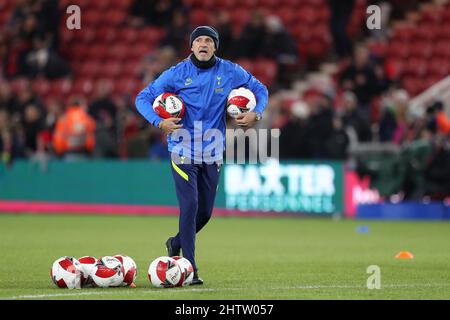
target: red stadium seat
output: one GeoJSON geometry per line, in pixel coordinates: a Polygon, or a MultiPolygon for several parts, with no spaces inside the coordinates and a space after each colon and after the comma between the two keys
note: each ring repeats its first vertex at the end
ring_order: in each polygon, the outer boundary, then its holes
{"type": "Polygon", "coordinates": [[[407,60],[405,67],[404,73],[408,75],[412,75],[421,76],[425,75],[427,72],[427,63],[426,59],[416,57],[412,57],[407,60]]]}
{"type": "Polygon", "coordinates": [[[415,57],[427,58],[430,57],[433,52],[433,46],[431,42],[424,40],[416,42],[413,42],[411,46],[411,55],[415,57]]]}
{"type": "Polygon", "coordinates": [[[429,60],[428,69],[429,73],[438,77],[442,77],[447,76],[450,72],[450,60],[446,58],[434,58],[429,60]]]}
{"type": "Polygon", "coordinates": [[[82,9],[81,18],[81,26],[82,30],[89,27],[93,27],[94,28],[101,25],[102,23],[102,12],[93,10],[87,10],[83,11],[82,9]]]}
{"type": "Polygon", "coordinates": [[[67,96],[71,92],[73,83],[71,79],[67,78],[63,78],[63,79],[54,80],[50,82],[50,94],[54,96],[67,96]]]}
{"type": "Polygon", "coordinates": [[[116,43],[109,47],[108,53],[107,54],[107,58],[113,60],[121,61],[122,60],[126,60],[129,54],[130,49],[129,45],[128,45],[124,43],[116,43]]]}
{"type": "Polygon", "coordinates": [[[92,79],[79,78],[77,79],[76,79],[72,88],[72,94],[79,95],[89,96],[92,94],[93,88],[94,85],[92,79]]]}
{"type": "Polygon", "coordinates": [[[450,59],[450,43],[449,41],[445,39],[440,39],[442,40],[438,40],[435,45],[434,50],[435,55],[439,57],[450,59]]]}
{"type": "Polygon", "coordinates": [[[191,24],[195,26],[200,25],[204,25],[208,23],[208,12],[203,9],[194,9],[190,14],[190,16],[191,24]]]}
{"type": "Polygon", "coordinates": [[[95,0],[97,1],[92,1],[91,8],[94,8],[92,9],[103,11],[107,9],[112,7],[111,4],[112,1],[110,0],[95,0]]]}
{"type": "Polygon", "coordinates": [[[388,51],[388,55],[391,57],[399,57],[404,58],[408,57],[410,53],[410,49],[409,44],[408,42],[396,41],[394,41],[389,44],[388,51]]]}
{"type": "Polygon", "coordinates": [[[98,77],[105,78],[113,79],[121,76],[122,74],[122,64],[116,61],[107,61],[107,62],[103,64],[101,70],[98,75],[98,77]]]}
{"type": "Polygon", "coordinates": [[[240,29],[249,21],[250,13],[249,9],[243,8],[239,8],[229,13],[230,20],[232,25],[237,28],[240,29]]]}
{"type": "Polygon", "coordinates": [[[105,12],[104,20],[107,24],[108,25],[112,27],[119,26],[126,21],[127,12],[124,11],[119,9],[111,9],[105,12]]]}
{"type": "Polygon", "coordinates": [[[401,25],[403,26],[399,26],[394,30],[394,34],[393,39],[395,41],[403,42],[407,42],[413,39],[413,38],[415,31],[414,27],[410,25],[401,25]]]}
{"type": "Polygon", "coordinates": [[[101,62],[101,60],[90,60],[83,63],[79,70],[75,70],[75,72],[78,76],[86,78],[90,78],[92,79],[97,77],[102,70],[103,66],[101,62]]]}
{"type": "Polygon", "coordinates": [[[118,41],[127,43],[131,45],[137,41],[139,36],[139,32],[137,29],[129,27],[124,27],[126,28],[121,28],[118,32],[117,37],[118,41]]]}
{"type": "Polygon", "coordinates": [[[263,8],[269,9],[270,10],[277,7],[279,3],[279,1],[277,0],[258,0],[258,7],[263,8]]]}
{"type": "Polygon", "coordinates": [[[275,79],[277,74],[277,65],[274,60],[268,59],[259,59],[255,62],[254,69],[254,75],[263,83],[267,86],[271,85],[275,79]]]}
{"type": "Polygon", "coordinates": [[[239,59],[235,62],[238,64],[242,67],[249,72],[253,74],[254,72],[254,65],[252,61],[253,60],[247,59],[242,58],[240,59],[239,59]]]}
{"type": "Polygon", "coordinates": [[[280,18],[285,26],[287,27],[296,22],[297,14],[298,13],[291,8],[287,7],[281,7],[276,10],[273,13],[280,18]]]}
{"type": "Polygon", "coordinates": [[[106,58],[109,52],[109,49],[104,45],[100,43],[101,44],[95,44],[87,48],[88,52],[88,58],[91,59],[102,60],[106,58]]]}
{"type": "Polygon", "coordinates": [[[112,7],[110,8],[115,8],[126,11],[130,6],[132,4],[133,0],[111,0],[110,6],[112,7]]]}
{"type": "Polygon", "coordinates": [[[44,79],[37,79],[33,81],[32,87],[35,92],[40,96],[44,96],[49,92],[50,88],[50,84],[48,80],[44,79]]]}
{"type": "Polygon", "coordinates": [[[125,61],[122,67],[122,73],[124,77],[136,77],[138,74],[140,66],[140,62],[138,61],[127,61],[129,60],[125,61]]]}
{"type": "Polygon", "coordinates": [[[96,40],[100,43],[105,43],[105,45],[111,43],[115,42],[118,37],[117,35],[119,31],[115,29],[117,28],[111,28],[107,26],[103,26],[105,27],[101,27],[97,28],[96,33],[96,40]]]}

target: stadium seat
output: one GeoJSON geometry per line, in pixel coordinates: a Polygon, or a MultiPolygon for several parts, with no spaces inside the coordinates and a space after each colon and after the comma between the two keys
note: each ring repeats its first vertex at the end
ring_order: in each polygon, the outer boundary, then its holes
{"type": "Polygon", "coordinates": [[[117,39],[122,43],[126,43],[127,45],[131,45],[135,43],[138,39],[139,35],[139,31],[137,29],[129,27],[125,27],[120,29],[117,34],[117,39]]]}
{"type": "Polygon", "coordinates": [[[389,44],[388,51],[388,55],[392,57],[399,57],[404,58],[408,57],[410,53],[409,42],[397,41],[393,41],[393,42],[389,44]]]}
{"type": "Polygon", "coordinates": [[[277,0],[258,0],[258,7],[262,8],[269,9],[269,10],[277,8],[279,4],[279,1],[277,0]]]}
{"type": "Polygon", "coordinates": [[[105,45],[112,43],[114,43],[118,38],[117,33],[118,35],[118,30],[117,32],[116,28],[112,28],[105,26],[104,27],[100,27],[96,29],[96,41],[99,43],[105,43],[105,45]]]}
{"type": "Polygon", "coordinates": [[[50,84],[48,80],[46,79],[37,79],[33,81],[32,87],[33,89],[38,95],[43,96],[44,96],[49,92],[50,88],[50,84]]]}
{"type": "Polygon", "coordinates": [[[201,9],[194,9],[190,14],[190,18],[192,26],[193,25],[204,25],[208,23],[208,14],[205,10],[201,9]]]}
{"type": "Polygon", "coordinates": [[[118,61],[126,60],[129,54],[130,49],[129,45],[128,45],[124,43],[116,43],[109,47],[109,50],[107,54],[107,58],[110,59],[118,61]]]}
{"type": "Polygon", "coordinates": [[[287,28],[292,24],[296,22],[297,14],[298,13],[291,8],[284,6],[286,7],[281,7],[274,11],[273,13],[281,19],[283,23],[287,28]]]}
{"type": "Polygon", "coordinates": [[[273,60],[269,59],[257,59],[254,65],[254,73],[257,78],[263,83],[267,86],[271,85],[275,79],[277,74],[277,65],[273,60]]]}
{"type": "Polygon", "coordinates": [[[86,12],[82,12],[81,21],[81,25],[83,29],[90,28],[95,28],[101,25],[102,21],[102,12],[97,11],[93,10],[86,10],[86,12]]]}
{"type": "Polygon", "coordinates": [[[119,26],[125,22],[127,13],[122,10],[118,9],[110,9],[105,12],[104,20],[107,24],[108,25],[112,27],[119,26]]]}
{"type": "Polygon", "coordinates": [[[101,70],[101,72],[99,72],[98,77],[112,79],[114,79],[121,76],[122,74],[122,64],[118,62],[113,60],[114,61],[108,61],[103,64],[101,70]]]}
{"type": "Polygon", "coordinates": [[[114,8],[126,11],[130,6],[133,1],[134,0],[111,0],[110,4],[111,8],[114,8]]]}
{"type": "Polygon", "coordinates": [[[111,4],[111,0],[95,0],[97,1],[92,1],[91,8],[92,8],[96,10],[104,11],[107,9],[112,7],[111,4]]]}
{"type": "Polygon", "coordinates": [[[248,9],[244,8],[239,8],[237,9],[232,11],[229,15],[232,25],[237,28],[240,29],[246,24],[249,19],[250,15],[250,11],[248,9]]]}
{"type": "Polygon", "coordinates": [[[411,55],[415,57],[427,58],[430,57],[433,52],[433,46],[431,42],[424,40],[419,40],[421,41],[413,42],[410,48],[411,50],[411,55]]]}
{"type": "Polygon", "coordinates": [[[72,94],[78,95],[89,96],[92,94],[93,88],[94,85],[92,80],[90,79],[83,78],[79,78],[74,81],[74,84],[72,88],[72,94]]]}
{"type": "Polygon", "coordinates": [[[86,47],[87,53],[88,51],[87,58],[89,59],[102,60],[106,58],[108,54],[109,50],[106,46],[100,43],[101,44],[95,44],[89,47],[86,47]]]}
{"type": "Polygon", "coordinates": [[[100,72],[102,67],[101,60],[95,60],[89,59],[89,60],[83,63],[77,73],[80,77],[89,78],[93,78],[97,77],[100,72]]]}

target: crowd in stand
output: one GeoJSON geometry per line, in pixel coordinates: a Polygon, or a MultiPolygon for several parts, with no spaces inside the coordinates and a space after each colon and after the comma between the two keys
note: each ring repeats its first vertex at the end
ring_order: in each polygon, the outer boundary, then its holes
{"type": "MultiPolygon", "coordinates": [[[[351,147],[359,143],[374,142],[390,142],[403,147],[421,141],[427,141],[431,147],[427,163],[440,163],[440,167],[448,171],[449,141],[450,122],[444,111],[445,107],[438,100],[429,106],[423,117],[412,117],[408,112],[410,97],[401,87],[386,60],[370,52],[366,44],[362,43],[354,47],[336,26],[349,17],[331,17],[335,55],[339,60],[337,72],[323,77],[325,81],[303,81],[297,88],[293,83],[300,62],[295,42],[278,17],[255,10],[247,23],[238,34],[234,33],[229,17],[225,11],[211,12],[209,23],[219,31],[221,44],[218,55],[236,61],[264,56],[277,62],[279,72],[275,85],[271,87],[271,98],[261,126],[281,129],[280,146],[280,159],[348,159],[351,147]]],[[[146,158],[159,159],[167,157],[165,138],[160,131],[146,124],[136,112],[130,95],[116,96],[107,81],[99,81],[96,85],[94,97],[88,102],[82,97],[74,97],[69,105],[64,105],[57,98],[44,101],[32,90],[32,80],[37,77],[52,79],[72,75],[69,65],[58,53],[58,35],[59,13],[57,0],[16,0],[14,9],[0,37],[0,152],[2,161],[8,163],[17,158],[31,158],[44,154],[48,156],[81,155],[103,158],[146,158]],[[23,78],[15,94],[9,79],[23,78]],[[70,142],[63,139],[70,131],[74,137],[70,142]],[[80,139],[88,142],[80,145],[80,139]]],[[[192,27],[187,10],[179,0],[165,1],[136,1],[131,5],[128,25],[138,28],[150,24],[167,29],[159,48],[147,54],[143,59],[139,76],[143,86],[156,78],[161,72],[189,54],[188,39],[192,27]]],[[[343,1],[351,8],[354,1],[343,1]]],[[[335,1],[330,1],[331,8],[337,5],[335,1]]]]}

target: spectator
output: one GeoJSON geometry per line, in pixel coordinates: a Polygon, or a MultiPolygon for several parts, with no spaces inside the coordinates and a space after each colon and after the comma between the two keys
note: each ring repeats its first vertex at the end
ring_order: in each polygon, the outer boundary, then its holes
{"type": "Polygon", "coordinates": [[[443,103],[440,101],[436,101],[433,105],[433,107],[436,112],[436,128],[439,133],[446,135],[450,134],[450,120],[447,116],[445,112],[443,103]]]}
{"type": "Polygon", "coordinates": [[[266,36],[265,18],[263,13],[259,10],[254,10],[251,15],[250,20],[245,26],[238,39],[236,49],[235,56],[239,58],[239,57],[248,58],[253,58],[257,57],[260,53],[263,47],[264,40],[266,36]]]}
{"type": "Polygon", "coordinates": [[[297,101],[292,105],[291,114],[289,115],[288,120],[281,129],[279,150],[281,159],[305,159],[311,157],[311,150],[310,150],[307,142],[309,138],[308,133],[308,127],[309,107],[305,102],[297,101]]]}
{"type": "Polygon", "coordinates": [[[231,58],[233,53],[235,49],[234,45],[234,41],[229,15],[227,11],[216,10],[210,17],[209,25],[214,27],[220,35],[220,46],[218,51],[218,55],[223,58],[227,59],[231,58]]]}
{"type": "Polygon", "coordinates": [[[328,0],[329,7],[331,15],[330,20],[330,32],[332,36],[335,49],[337,54],[339,58],[345,58],[350,56],[352,51],[352,42],[347,33],[347,25],[349,24],[353,10],[354,4],[354,0],[328,0]]]}
{"type": "Polygon", "coordinates": [[[33,49],[26,55],[26,72],[28,76],[34,78],[40,76],[50,79],[60,78],[70,74],[70,68],[66,61],[62,58],[59,55],[55,50],[51,49],[49,45],[42,36],[36,36],[33,41],[33,49]]]}
{"type": "Polygon", "coordinates": [[[285,28],[280,18],[276,16],[269,16],[265,19],[266,35],[263,42],[261,51],[263,56],[273,59],[277,62],[278,68],[277,81],[281,87],[288,87],[292,81],[292,71],[297,62],[297,48],[294,40],[285,28]]]}
{"type": "Polygon", "coordinates": [[[25,107],[23,122],[23,126],[25,135],[25,150],[27,157],[30,157],[37,151],[38,137],[40,133],[44,128],[43,121],[43,116],[41,113],[41,109],[35,105],[30,104],[25,107]]]}
{"type": "Polygon", "coordinates": [[[83,159],[92,154],[95,144],[95,131],[96,125],[94,120],[86,111],[86,106],[81,100],[76,99],[71,102],[63,115],[57,122],[53,138],[54,149],[57,154],[67,160],[74,160],[83,159]]]}
{"type": "Polygon", "coordinates": [[[190,34],[191,28],[188,18],[187,14],[181,10],[176,10],[173,17],[173,21],[168,28],[166,35],[161,42],[161,46],[169,46],[173,48],[176,52],[178,56],[183,56],[191,50],[184,44],[188,43],[188,39],[190,34]]]}
{"type": "Polygon", "coordinates": [[[340,83],[343,89],[353,91],[356,95],[358,99],[358,106],[369,119],[370,104],[373,97],[379,93],[378,84],[374,69],[369,60],[369,50],[364,46],[359,46],[355,48],[353,60],[351,64],[343,72],[340,78],[340,83]]]}
{"type": "Polygon", "coordinates": [[[10,84],[6,81],[0,81],[0,110],[4,110],[11,114],[19,108],[16,96],[13,93],[10,84]]]}
{"type": "Polygon", "coordinates": [[[408,130],[407,116],[407,112],[409,100],[409,97],[406,91],[402,89],[394,91],[391,95],[391,101],[384,108],[380,122],[379,135],[381,142],[393,142],[399,145],[404,139],[408,130]]]}
{"type": "Polygon", "coordinates": [[[152,54],[151,54],[144,57],[140,73],[141,78],[143,83],[149,83],[155,79],[166,69],[170,66],[173,65],[176,60],[176,51],[171,47],[167,46],[154,51],[152,54]]]}
{"type": "Polygon", "coordinates": [[[104,79],[97,82],[94,96],[90,105],[88,109],[90,115],[97,121],[101,121],[102,117],[106,114],[111,118],[115,119],[116,111],[116,106],[111,98],[112,90],[112,83],[104,79]]]}
{"type": "Polygon", "coordinates": [[[327,159],[346,160],[348,155],[347,153],[350,142],[350,140],[344,128],[342,120],[339,116],[333,116],[333,125],[331,134],[325,142],[325,150],[326,150],[325,154],[327,159]]]}
{"type": "Polygon", "coordinates": [[[372,137],[371,131],[370,124],[366,116],[362,114],[361,110],[358,109],[357,103],[357,99],[354,93],[350,91],[346,91],[343,96],[343,110],[342,119],[344,127],[352,128],[355,132],[357,136],[359,142],[370,142],[372,137]]]}
{"type": "Polygon", "coordinates": [[[438,138],[435,142],[432,155],[430,160],[426,166],[425,171],[425,194],[435,200],[442,200],[450,196],[450,148],[448,139],[438,138]]]}
{"type": "Polygon", "coordinates": [[[328,158],[328,153],[326,147],[326,143],[333,133],[333,123],[334,113],[331,99],[324,94],[320,93],[312,97],[311,102],[311,112],[307,137],[308,149],[311,150],[311,158],[325,159],[328,158]]]}
{"type": "Polygon", "coordinates": [[[145,25],[152,25],[160,27],[167,27],[172,23],[173,15],[176,9],[182,7],[182,0],[134,0],[130,7],[130,16],[131,14],[130,24],[135,27],[142,27],[145,25]]]}
{"type": "Polygon", "coordinates": [[[18,90],[17,109],[13,112],[12,116],[17,118],[20,120],[24,119],[25,114],[25,110],[28,105],[32,105],[36,106],[39,110],[41,114],[44,114],[44,109],[42,101],[34,91],[30,81],[24,78],[19,84],[18,90]]]}

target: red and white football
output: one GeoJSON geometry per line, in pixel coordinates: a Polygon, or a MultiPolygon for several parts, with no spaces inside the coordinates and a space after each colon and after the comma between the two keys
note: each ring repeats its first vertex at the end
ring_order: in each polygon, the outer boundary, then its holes
{"type": "Polygon", "coordinates": [[[185,106],[183,101],[180,96],[173,93],[166,92],[159,95],[155,100],[153,104],[153,109],[161,118],[165,119],[174,117],[181,118],[184,116],[185,110],[185,106]]]}

